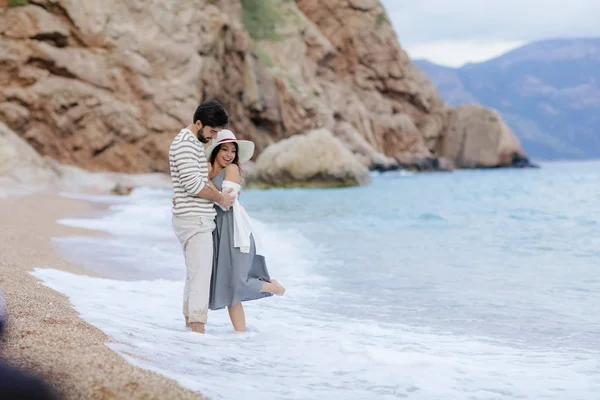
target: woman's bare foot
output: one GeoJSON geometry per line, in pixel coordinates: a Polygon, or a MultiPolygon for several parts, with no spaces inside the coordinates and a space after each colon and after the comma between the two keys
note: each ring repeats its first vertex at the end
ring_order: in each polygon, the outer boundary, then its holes
{"type": "Polygon", "coordinates": [[[269,282],[264,282],[261,289],[261,292],[266,292],[281,296],[282,295],[283,295],[285,291],[285,287],[284,287],[276,280],[272,280],[269,282]]]}
{"type": "Polygon", "coordinates": [[[273,286],[273,288],[272,293],[277,295],[282,296],[285,292],[285,287],[280,284],[277,280],[272,280],[271,283],[273,286]]]}

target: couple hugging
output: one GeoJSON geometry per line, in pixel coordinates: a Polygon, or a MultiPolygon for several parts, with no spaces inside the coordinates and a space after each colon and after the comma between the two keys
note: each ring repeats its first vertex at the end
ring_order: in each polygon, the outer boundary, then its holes
{"type": "Polygon", "coordinates": [[[199,105],[195,111],[192,124],[180,131],[171,144],[169,152],[170,173],[174,190],[172,227],[182,247],[186,266],[186,276],[183,300],[183,310],[186,326],[199,333],[204,333],[208,311],[227,307],[234,330],[243,332],[247,329],[242,301],[254,300],[275,294],[283,295],[285,288],[269,276],[259,239],[252,228],[248,215],[237,200],[242,182],[240,164],[251,159],[254,151],[254,142],[237,140],[232,131],[221,129],[229,123],[228,114],[219,102],[210,99],[199,105]]]}

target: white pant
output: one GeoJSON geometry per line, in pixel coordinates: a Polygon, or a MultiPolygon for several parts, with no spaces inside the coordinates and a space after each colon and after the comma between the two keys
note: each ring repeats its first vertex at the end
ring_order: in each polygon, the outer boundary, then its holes
{"type": "Polygon", "coordinates": [[[183,249],[186,267],[186,277],[183,300],[183,315],[189,318],[189,322],[197,322],[206,323],[208,311],[213,258],[213,241],[212,232],[216,226],[214,220],[204,219],[197,217],[181,217],[173,215],[172,220],[172,225],[175,234],[178,238],[183,249]]]}

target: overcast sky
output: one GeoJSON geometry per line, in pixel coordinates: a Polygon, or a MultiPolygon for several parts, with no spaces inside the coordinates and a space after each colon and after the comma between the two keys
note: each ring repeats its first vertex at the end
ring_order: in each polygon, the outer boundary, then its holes
{"type": "Polygon", "coordinates": [[[404,0],[382,0],[398,36],[400,43],[413,59],[422,58],[444,65],[459,66],[469,61],[483,61],[530,41],[549,38],[592,37],[600,37],[600,0],[404,0]]]}

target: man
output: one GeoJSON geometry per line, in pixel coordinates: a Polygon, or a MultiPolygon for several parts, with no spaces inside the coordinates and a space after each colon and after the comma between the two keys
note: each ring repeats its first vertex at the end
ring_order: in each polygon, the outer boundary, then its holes
{"type": "Polygon", "coordinates": [[[209,180],[208,167],[203,144],[209,143],[229,121],[229,117],[222,105],[218,101],[208,100],[199,105],[194,114],[193,123],[180,131],[171,144],[169,155],[170,169],[175,201],[172,210],[172,227],[182,246],[186,265],[186,278],[183,302],[183,312],[187,326],[195,332],[204,333],[208,310],[213,257],[213,245],[212,232],[215,227],[215,215],[214,202],[227,209],[231,207],[235,199],[230,190],[220,193],[209,180]]]}

